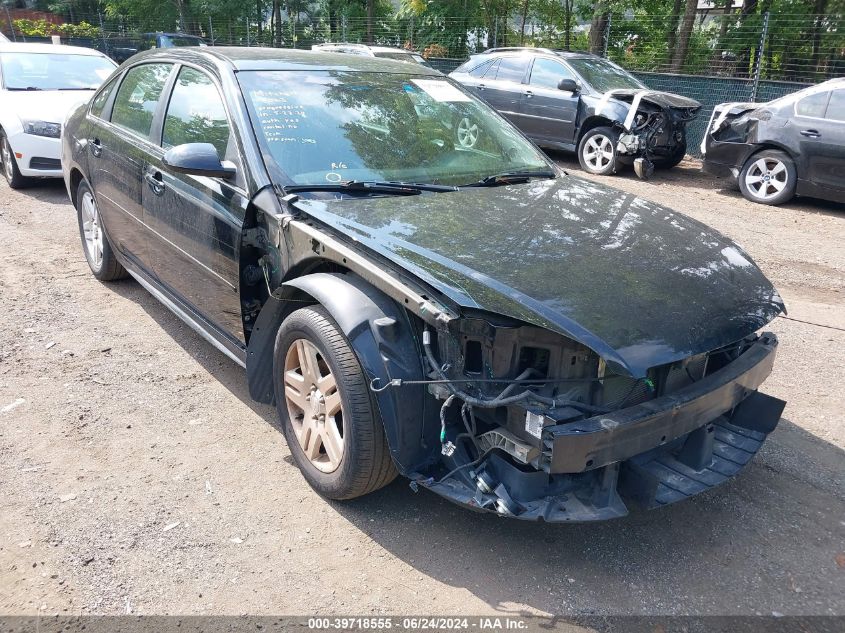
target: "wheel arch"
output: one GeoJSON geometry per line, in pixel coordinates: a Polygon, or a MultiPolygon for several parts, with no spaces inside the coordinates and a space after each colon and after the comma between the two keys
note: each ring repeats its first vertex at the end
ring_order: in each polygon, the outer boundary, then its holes
{"type": "Polygon", "coordinates": [[[77,203],[77,194],[79,187],[83,180],[85,180],[84,176],[79,168],[74,166],[70,169],[68,180],[68,193],[72,204],[76,209],[77,203]]]}
{"type": "Polygon", "coordinates": [[[585,119],[579,129],[575,143],[576,147],[579,145],[581,140],[586,133],[595,128],[604,126],[613,127],[618,123],[602,115],[592,115],[585,119]]]}
{"type": "Polygon", "coordinates": [[[762,142],[755,144],[754,149],[747,155],[740,168],[740,172],[752,158],[761,152],[767,150],[783,151],[794,163],[798,177],[802,177],[799,172],[800,162],[800,154],[793,149],[777,141],[767,140],[762,142]]]}
{"type": "MultiPolygon", "coordinates": [[[[418,339],[419,325],[408,311],[375,287],[353,273],[315,272],[285,281],[264,305],[256,320],[247,349],[247,377],[251,397],[259,402],[270,403],[274,401],[272,376],[275,339],[279,328],[286,317],[297,309],[309,304],[319,304],[330,314],[348,340],[362,367],[368,381],[377,378],[382,387],[392,379],[421,380],[425,378],[418,339]]],[[[413,385],[387,389],[373,395],[394,462],[404,475],[426,461],[436,443],[437,413],[430,397],[422,386],[413,385]],[[425,424],[430,417],[434,424],[425,424]]]]}

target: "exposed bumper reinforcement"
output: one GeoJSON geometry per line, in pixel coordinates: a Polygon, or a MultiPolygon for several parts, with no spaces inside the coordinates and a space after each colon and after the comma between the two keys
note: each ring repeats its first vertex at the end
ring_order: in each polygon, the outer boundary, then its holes
{"type": "Polygon", "coordinates": [[[540,465],[549,473],[577,473],[622,461],[687,434],[733,409],[758,388],[772,371],[778,339],[772,333],[764,333],[751,347],[737,359],[718,371],[681,390],[632,407],[593,417],[583,421],[546,427],[543,432],[543,449],[540,465]]]}
{"type": "Polygon", "coordinates": [[[780,419],[785,402],[755,391],[771,371],[778,339],[766,332],[737,360],[684,389],[637,406],[559,427],[547,427],[548,470],[526,470],[495,454],[473,469],[466,469],[441,482],[418,474],[413,481],[452,501],[476,510],[495,512],[520,519],[554,522],[582,522],[624,517],[631,508],[657,508],[697,495],[732,478],[751,460],[780,419]],[[476,483],[480,474],[488,484],[484,493],[476,483]]]}

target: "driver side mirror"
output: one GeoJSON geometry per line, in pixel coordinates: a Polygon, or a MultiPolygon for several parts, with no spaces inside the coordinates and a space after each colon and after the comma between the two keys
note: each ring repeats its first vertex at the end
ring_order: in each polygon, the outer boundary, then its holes
{"type": "Polygon", "coordinates": [[[211,143],[188,143],[173,147],[166,151],[163,158],[164,164],[174,172],[198,176],[230,178],[237,172],[235,166],[229,161],[221,162],[217,150],[211,143]]]}
{"type": "Polygon", "coordinates": [[[567,91],[573,93],[573,94],[579,92],[579,87],[576,81],[572,79],[566,78],[559,81],[557,88],[562,91],[567,91]]]}

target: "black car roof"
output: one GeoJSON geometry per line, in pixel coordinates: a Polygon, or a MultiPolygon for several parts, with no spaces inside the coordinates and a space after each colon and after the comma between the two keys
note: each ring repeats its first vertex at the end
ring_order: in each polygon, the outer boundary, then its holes
{"type": "Polygon", "coordinates": [[[215,47],[186,47],[163,49],[156,49],[142,53],[132,60],[156,58],[182,59],[194,62],[223,62],[240,71],[255,70],[344,70],[348,71],[398,73],[407,75],[434,76],[442,76],[438,71],[423,66],[402,61],[340,53],[305,50],[251,47],[215,47]]]}

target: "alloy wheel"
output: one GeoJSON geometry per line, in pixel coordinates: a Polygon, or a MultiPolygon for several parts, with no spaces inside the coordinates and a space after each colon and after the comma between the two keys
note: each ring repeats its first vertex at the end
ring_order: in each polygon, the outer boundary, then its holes
{"type": "Polygon", "coordinates": [[[614,155],[614,150],[612,141],[606,136],[602,134],[596,134],[587,140],[583,150],[583,157],[586,163],[592,168],[596,170],[603,170],[612,162],[614,155]]]}
{"type": "Polygon", "coordinates": [[[745,184],[752,196],[760,200],[769,200],[779,195],[787,186],[789,177],[787,167],[782,161],[772,157],[764,157],[755,161],[746,172],[745,179],[745,184]]]}
{"type": "Polygon", "coordinates": [[[96,203],[90,191],[86,191],[83,195],[81,204],[82,226],[85,243],[85,247],[93,268],[98,269],[101,267],[103,259],[103,242],[104,238],[96,203]]]}
{"type": "Polygon", "coordinates": [[[288,349],[285,360],[284,379],[285,400],[292,427],[304,454],[314,467],[323,472],[333,472],[339,467],[344,453],[343,407],[336,380],[323,356],[315,345],[306,339],[297,339],[288,349]]]}
{"type": "Polygon", "coordinates": [[[474,147],[478,140],[479,134],[479,129],[478,124],[473,122],[469,117],[463,117],[459,123],[457,130],[458,143],[462,146],[468,148],[474,147]]]}

